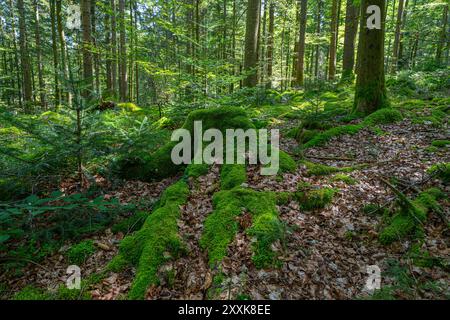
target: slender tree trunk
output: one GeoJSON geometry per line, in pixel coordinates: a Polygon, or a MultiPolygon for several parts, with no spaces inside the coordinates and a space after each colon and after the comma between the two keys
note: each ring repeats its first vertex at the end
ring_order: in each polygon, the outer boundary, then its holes
{"type": "Polygon", "coordinates": [[[37,0],[33,0],[33,5],[35,16],[35,37],[36,49],[37,63],[38,73],[39,91],[40,101],[41,107],[45,109],[47,107],[46,96],[46,92],[43,74],[42,58],[41,49],[40,25],[40,8],[37,0]]]}
{"type": "MultiPolygon", "coordinates": [[[[321,32],[321,27],[322,7],[322,0],[318,0],[317,7],[318,12],[317,13],[316,36],[319,37],[321,32]]],[[[315,67],[314,74],[316,79],[318,78],[319,74],[319,64],[320,46],[316,44],[315,53],[315,67]]]]}
{"type": "Polygon", "coordinates": [[[353,70],[355,62],[355,42],[358,28],[359,12],[359,7],[353,4],[353,0],[347,0],[346,14],[345,29],[344,46],[343,61],[343,69],[342,78],[344,81],[353,78],[353,70]]]}
{"type": "Polygon", "coordinates": [[[267,87],[270,88],[272,87],[273,67],[273,61],[274,39],[274,34],[275,12],[275,4],[273,0],[270,2],[269,11],[269,21],[268,34],[267,55],[267,76],[268,78],[267,87]]]}
{"type": "Polygon", "coordinates": [[[249,73],[244,80],[244,87],[255,87],[257,84],[257,71],[256,69],[258,65],[257,57],[258,53],[258,35],[260,16],[260,0],[248,0],[247,7],[246,27],[245,42],[244,69],[245,73],[249,73]]]}
{"type": "Polygon", "coordinates": [[[440,64],[442,61],[442,52],[447,40],[447,34],[448,14],[448,5],[447,3],[444,7],[442,18],[442,22],[441,23],[442,27],[439,41],[437,45],[436,56],[436,62],[440,64]]]}
{"type": "Polygon", "coordinates": [[[50,0],[50,9],[51,25],[52,45],[53,61],[54,83],[54,105],[55,107],[61,104],[61,91],[59,87],[59,65],[57,41],[56,11],[56,7],[55,0],[50,0]]]}
{"type": "MultiPolygon", "coordinates": [[[[62,7],[62,0],[56,0],[56,9],[57,25],[58,35],[60,46],[60,54],[62,73],[64,81],[67,81],[69,72],[67,60],[66,44],[65,39],[63,27],[62,14],[61,15],[62,7]]],[[[72,97],[71,93],[66,90],[66,101],[70,107],[72,103],[72,97]]]]}
{"type": "Polygon", "coordinates": [[[91,53],[92,47],[91,20],[91,5],[90,0],[81,0],[81,9],[82,37],[83,43],[82,47],[83,63],[83,75],[84,83],[85,87],[83,91],[83,97],[87,99],[91,99],[93,92],[93,74],[92,51],[91,53]]]}
{"type": "Polygon", "coordinates": [[[354,111],[368,114],[373,112],[388,105],[385,85],[384,62],[384,54],[385,10],[386,0],[362,0],[361,4],[362,8],[362,14],[359,39],[360,43],[359,54],[360,60],[360,67],[357,78],[355,96],[354,111]],[[377,5],[381,10],[381,29],[369,29],[366,24],[370,14],[367,14],[367,8],[371,5],[377,5]]]}
{"type": "Polygon", "coordinates": [[[125,13],[125,0],[119,0],[119,19],[120,41],[119,45],[120,49],[120,54],[119,61],[120,59],[119,68],[120,79],[119,82],[119,89],[120,101],[124,102],[127,101],[128,96],[127,95],[128,84],[127,73],[127,53],[126,46],[125,13]]]}
{"type": "Polygon", "coordinates": [[[397,71],[398,67],[399,49],[401,36],[402,16],[403,18],[404,1],[406,0],[399,0],[397,16],[395,34],[393,49],[391,67],[391,73],[395,73],[397,71]]]}
{"type": "Polygon", "coordinates": [[[17,6],[19,13],[19,40],[21,63],[22,68],[23,86],[23,97],[25,105],[25,112],[31,112],[32,94],[32,85],[30,57],[28,51],[27,41],[26,34],[26,23],[24,3],[23,0],[17,0],[17,6]]]}
{"type": "Polygon", "coordinates": [[[304,86],[304,67],[305,45],[306,34],[307,14],[307,10],[308,0],[301,0],[300,19],[300,25],[298,45],[297,59],[296,74],[296,86],[304,86]]]}
{"type": "Polygon", "coordinates": [[[332,81],[335,77],[336,71],[336,48],[338,32],[338,0],[332,0],[331,23],[331,35],[329,48],[328,71],[328,80],[332,81]]]}
{"type": "Polygon", "coordinates": [[[92,45],[91,43],[93,54],[92,52],[95,75],[95,91],[97,95],[101,96],[100,75],[100,55],[98,50],[97,41],[97,34],[96,27],[97,23],[96,16],[97,15],[95,11],[96,9],[96,0],[90,0],[91,4],[91,8],[90,12],[91,16],[91,39],[92,45]]]}
{"type": "Polygon", "coordinates": [[[104,18],[105,30],[105,41],[106,51],[107,51],[105,64],[106,74],[106,88],[105,97],[109,97],[113,94],[112,71],[112,57],[111,53],[112,49],[111,42],[111,23],[110,14],[106,13],[104,18]]]}
{"type": "Polygon", "coordinates": [[[117,49],[116,16],[116,5],[115,0],[110,0],[111,10],[112,11],[111,18],[111,69],[112,89],[112,93],[113,97],[117,97],[117,88],[118,90],[117,82],[118,76],[117,78],[118,62],[117,49]]]}

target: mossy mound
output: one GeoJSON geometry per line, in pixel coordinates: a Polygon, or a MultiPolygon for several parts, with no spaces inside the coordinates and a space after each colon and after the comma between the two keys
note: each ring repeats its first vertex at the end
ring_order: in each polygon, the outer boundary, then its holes
{"type": "Polygon", "coordinates": [[[256,267],[261,268],[275,264],[276,260],[276,255],[271,248],[271,244],[282,237],[282,225],[278,218],[278,214],[276,206],[277,200],[276,194],[272,192],[259,192],[242,187],[242,182],[246,181],[245,168],[243,165],[224,165],[221,172],[221,180],[222,190],[214,194],[213,199],[214,211],[206,218],[203,233],[200,242],[201,247],[208,251],[209,260],[211,265],[216,265],[226,256],[228,246],[233,240],[239,229],[239,225],[237,217],[246,211],[250,213],[252,218],[252,226],[245,231],[250,235],[256,238],[253,248],[254,254],[252,259],[256,267]]]}
{"type": "Polygon", "coordinates": [[[403,119],[401,112],[395,109],[389,108],[384,108],[374,112],[366,117],[363,122],[364,125],[369,126],[377,125],[388,124],[394,123],[403,119]]]}
{"type": "Polygon", "coordinates": [[[440,212],[442,209],[437,201],[445,196],[439,189],[432,188],[420,193],[413,201],[411,201],[405,197],[400,200],[400,211],[393,216],[388,226],[383,229],[379,236],[380,243],[387,245],[397,240],[401,240],[403,238],[416,232],[421,233],[423,223],[426,221],[428,212],[440,212]]]}
{"type": "Polygon", "coordinates": [[[68,259],[71,264],[79,265],[85,262],[89,256],[93,254],[96,250],[96,249],[92,240],[86,240],[74,245],[68,250],[67,255],[68,259]]]}
{"type": "Polygon", "coordinates": [[[430,167],[427,171],[428,174],[433,175],[434,175],[440,179],[441,179],[444,184],[449,184],[450,182],[450,162],[446,162],[448,163],[442,163],[436,164],[430,167]]]}
{"type": "Polygon", "coordinates": [[[331,178],[331,181],[336,182],[343,182],[348,185],[354,185],[358,182],[355,179],[347,175],[343,174],[337,174],[331,178]]]}
{"type": "Polygon", "coordinates": [[[199,177],[205,175],[209,172],[209,165],[207,164],[191,164],[189,165],[188,165],[185,171],[185,176],[188,177],[198,178],[199,177]]]}
{"type": "Polygon", "coordinates": [[[133,234],[124,238],[120,245],[119,255],[114,258],[108,266],[108,270],[119,271],[127,265],[132,265],[137,266],[137,270],[136,275],[129,293],[129,299],[143,299],[146,291],[150,285],[159,283],[159,279],[157,275],[158,269],[164,262],[178,256],[183,251],[183,244],[178,232],[177,220],[180,214],[180,205],[184,204],[187,200],[189,192],[188,186],[184,181],[180,181],[166,189],[161,198],[159,208],[149,215],[141,229],[133,234]]]}
{"type": "Polygon", "coordinates": [[[442,148],[450,145],[450,140],[435,140],[432,142],[432,146],[439,148],[442,148]]]}
{"type": "Polygon", "coordinates": [[[293,158],[288,154],[285,152],[280,150],[279,153],[279,173],[283,173],[290,172],[290,173],[294,172],[297,168],[297,164],[293,158]]]}
{"type": "Polygon", "coordinates": [[[222,166],[221,173],[221,190],[229,190],[235,187],[240,186],[247,181],[246,171],[246,167],[244,165],[236,164],[230,164],[228,165],[226,164],[222,166]]]}
{"type": "MultiPolygon", "coordinates": [[[[173,176],[181,172],[185,169],[185,165],[176,165],[172,162],[171,155],[172,149],[179,142],[169,142],[152,154],[141,151],[135,154],[127,155],[115,161],[112,169],[115,174],[121,178],[131,180],[153,181],[173,176]]],[[[182,128],[190,131],[192,139],[194,131],[194,121],[202,121],[202,133],[209,129],[217,129],[225,134],[226,129],[241,129],[246,130],[251,128],[255,128],[248,116],[243,108],[235,107],[225,107],[221,108],[202,109],[194,111],[189,114],[182,128]]]]}
{"type": "Polygon", "coordinates": [[[336,190],[332,188],[318,188],[320,189],[305,190],[301,190],[296,192],[295,196],[301,208],[308,211],[313,210],[322,209],[331,203],[336,192],[336,190]]]}

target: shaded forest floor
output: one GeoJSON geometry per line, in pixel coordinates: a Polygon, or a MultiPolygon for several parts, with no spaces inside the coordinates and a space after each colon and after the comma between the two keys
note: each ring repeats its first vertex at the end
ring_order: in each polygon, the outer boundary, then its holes
{"type": "MultiPolygon", "coordinates": [[[[280,111],[295,109],[295,103],[260,114],[260,121],[266,121],[269,128],[280,128],[282,133],[280,148],[292,156],[298,164],[296,170],[275,176],[261,176],[258,166],[247,166],[245,187],[257,191],[268,191],[294,193],[303,188],[310,190],[329,188],[334,190],[334,197],[322,208],[306,210],[295,199],[289,198],[277,204],[278,216],[284,228],[282,237],[270,245],[277,258],[276,265],[257,269],[252,259],[254,241],[247,231],[252,222],[252,216],[244,210],[237,218],[239,229],[220,264],[212,267],[208,259],[208,254],[200,244],[206,218],[214,211],[213,195],[220,190],[220,166],[212,166],[206,175],[188,179],[189,191],[188,201],[182,206],[178,222],[179,234],[186,247],[186,254],[165,263],[158,269],[159,285],[152,285],[146,292],[146,299],[361,299],[370,298],[393,299],[450,299],[449,279],[449,229],[450,209],[448,197],[450,189],[448,182],[430,173],[429,168],[438,163],[449,163],[450,149],[448,143],[432,143],[448,139],[447,115],[440,119],[433,117],[433,109],[428,101],[410,100],[399,108],[405,116],[402,121],[363,128],[354,133],[340,135],[316,146],[301,149],[302,142],[295,133],[300,121],[292,117],[276,118],[280,111]],[[430,187],[438,188],[448,196],[438,201],[442,210],[430,213],[423,227],[422,240],[418,241],[412,236],[402,237],[388,245],[380,244],[379,237],[397,203],[398,197],[389,182],[411,199],[430,187]],[[368,276],[366,267],[375,264],[381,269],[381,289],[370,293],[365,287],[368,276]]],[[[10,297],[27,287],[40,297],[45,298],[45,292],[60,292],[59,297],[65,299],[89,298],[106,300],[126,298],[136,273],[135,268],[129,267],[120,272],[105,271],[105,267],[118,252],[120,242],[128,232],[108,229],[86,239],[92,240],[95,248],[81,265],[83,289],[75,294],[61,291],[69,262],[65,253],[75,243],[68,243],[42,261],[30,264],[19,273],[5,272],[0,276],[4,297],[10,297]]],[[[151,183],[131,181],[105,189],[105,198],[117,197],[124,204],[137,199],[155,203],[166,188],[182,176],[151,183]]],[[[362,119],[349,120],[346,125],[359,125],[362,119]]]]}

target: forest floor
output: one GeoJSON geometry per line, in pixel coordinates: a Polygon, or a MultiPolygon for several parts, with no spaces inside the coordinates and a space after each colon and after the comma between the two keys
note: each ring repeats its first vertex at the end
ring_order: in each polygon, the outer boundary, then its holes
{"type": "MultiPolygon", "coordinates": [[[[279,268],[256,269],[252,261],[252,240],[246,232],[252,217],[244,213],[239,218],[240,228],[219,268],[210,269],[207,253],[198,245],[206,217],[213,211],[212,196],[220,187],[218,166],[211,167],[207,175],[189,181],[190,191],[188,202],[181,207],[181,217],[178,223],[180,235],[187,247],[187,255],[160,267],[161,274],[170,274],[171,278],[163,277],[159,286],[152,286],[147,292],[146,299],[352,299],[374,297],[365,288],[368,275],[366,268],[372,264],[381,268],[382,289],[377,293],[379,298],[449,299],[450,295],[448,269],[436,266],[421,267],[414,265],[408,253],[412,243],[406,238],[387,246],[379,244],[378,237],[383,216],[363,211],[366,204],[376,204],[389,208],[393,206],[396,196],[384,181],[395,177],[405,188],[406,195],[435,185],[449,194],[450,188],[425,173],[435,163],[450,161],[450,151],[448,146],[432,153],[428,149],[431,141],[448,138],[447,128],[437,128],[424,124],[416,124],[406,119],[398,123],[380,126],[382,134],[366,128],[355,134],[336,137],[323,146],[307,149],[303,155],[306,160],[338,168],[353,166],[354,170],[345,174],[351,179],[336,179],[337,173],[320,176],[309,175],[304,164],[300,164],[295,172],[276,177],[260,175],[258,166],[248,166],[246,187],[259,191],[295,192],[300,182],[315,187],[330,187],[338,190],[331,204],[323,209],[307,212],[302,210],[296,200],[277,206],[280,220],[290,229],[284,242],[277,241],[272,246],[280,262],[279,268]]],[[[28,285],[55,290],[65,281],[68,262],[64,254],[70,244],[38,264],[31,264],[21,276],[0,280],[16,291],[28,285]]],[[[114,234],[109,229],[92,238],[99,249],[81,266],[83,279],[98,274],[117,253],[123,233],[114,234]]],[[[100,280],[84,288],[95,299],[107,300],[125,298],[135,275],[134,267],[119,273],[110,272],[100,280]]],[[[425,235],[422,247],[431,257],[450,258],[449,229],[440,216],[432,213],[424,227],[425,235]]],[[[118,197],[123,204],[137,198],[155,201],[174,178],[155,183],[127,182],[119,188],[108,193],[105,197],[118,197]]],[[[281,148],[292,154],[296,152],[297,141],[282,136],[281,148]]],[[[445,219],[450,219],[449,202],[443,203],[445,219]]],[[[284,129],[295,126],[297,121],[289,120],[282,125],[284,129]]]]}

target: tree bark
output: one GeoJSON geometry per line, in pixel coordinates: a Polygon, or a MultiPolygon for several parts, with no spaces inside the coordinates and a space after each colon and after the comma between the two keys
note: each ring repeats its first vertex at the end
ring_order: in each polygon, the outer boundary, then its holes
{"type": "Polygon", "coordinates": [[[113,97],[117,97],[117,72],[118,68],[117,49],[117,36],[116,29],[117,25],[116,20],[116,5],[115,0],[110,0],[111,10],[112,11],[111,18],[111,69],[112,89],[112,93],[113,97]]]}
{"type": "Polygon", "coordinates": [[[124,102],[128,100],[127,93],[128,86],[127,71],[127,58],[125,26],[125,0],[119,0],[119,20],[120,38],[120,42],[119,46],[120,50],[119,65],[119,72],[120,76],[119,85],[119,91],[120,101],[124,102]]]}
{"type": "Polygon", "coordinates": [[[344,44],[343,63],[343,67],[342,78],[345,82],[345,80],[353,78],[353,70],[355,62],[355,42],[358,28],[359,12],[359,6],[354,5],[354,0],[347,0],[346,12],[345,31],[344,44]]]}
{"type": "Polygon", "coordinates": [[[267,52],[267,78],[268,76],[267,88],[271,88],[272,87],[273,65],[274,33],[275,11],[275,5],[273,1],[270,2],[269,11],[269,24],[268,31],[267,52]]]}
{"type": "Polygon", "coordinates": [[[331,33],[329,49],[328,70],[328,80],[332,81],[335,77],[336,71],[336,49],[338,30],[338,0],[332,0],[331,23],[331,33]]]}
{"type": "Polygon", "coordinates": [[[447,34],[448,14],[448,4],[446,4],[443,11],[442,20],[441,24],[442,26],[440,37],[437,47],[436,52],[436,61],[439,65],[442,61],[442,52],[447,40],[447,34]]]}
{"type": "Polygon", "coordinates": [[[93,92],[93,74],[92,51],[91,53],[92,47],[91,20],[91,0],[81,0],[81,10],[82,36],[83,42],[82,46],[83,64],[83,75],[84,83],[85,87],[83,91],[83,97],[87,99],[91,99],[93,92]]]}
{"type": "Polygon", "coordinates": [[[260,17],[260,0],[248,0],[247,7],[246,27],[245,40],[244,68],[245,73],[249,73],[244,80],[244,87],[255,87],[257,84],[257,70],[256,70],[258,63],[257,59],[258,53],[258,36],[260,17]]]}
{"type": "Polygon", "coordinates": [[[19,13],[19,38],[20,56],[22,69],[23,87],[23,98],[25,105],[25,109],[26,113],[31,111],[32,96],[32,85],[31,70],[30,57],[28,51],[27,41],[26,36],[26,21],[24,4],[23,0],[17,0],[17,6],[19,13]]]}
{"type": "Polygon", "coordinates": [[[41,49],[40,23],[40,8],[37,0],[33,0],[33,5],[35,16],[35,32],[36,54],[37,59],[38,77],[39,89],[40,103],[41,107],[45,109],[47,106],[46,97],[46,93],[45,84],[43,76],[42,56],[41,49]]]}
{"type": "Polygon", "coordinates": [[[360,65],[357,78],[355,94],[354,111],[368,114],[373,112],[388,105],[385,84],[384,61],[384,55],[385,11],[386,0],[362,0],[361,6],[362,10],[359,39],[360,43],[359,49],[360,65]],[[381,10],[381,29],[367,29],[367,21],[370,15],[366,13],[369,5],[377,5],[381,10]]]}
{"type": "Polygon", "coordinates": [[[404,1],[406,0],[399,0],[397,15],[395,34],[393,49],[392,56],[391,68],[390,72],[393,73],[397,72],[398,65],[399,49],[401,36],[402,16],[403,18],[404,1]]]}
{"type": "Polygon", "coordinates": [[[296,74],[296,86],[304,86],[304,66],[305,44],[306,32],[307,14],[307,10],[308,0],[301,0],[300,19],[300,25],[298,45],[297,59],[296,74]]]}

